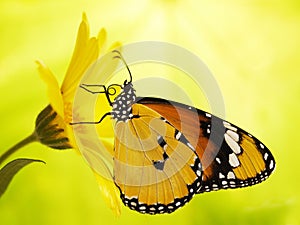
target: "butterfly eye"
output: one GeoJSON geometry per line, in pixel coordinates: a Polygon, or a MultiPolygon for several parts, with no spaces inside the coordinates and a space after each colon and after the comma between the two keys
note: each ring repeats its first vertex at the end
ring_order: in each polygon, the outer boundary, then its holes
{"type": "Polygon", "coordinates": [[[115,95],[117,91],[116,90],[114,87],[110,86],[109,86],[107,90],[107,93],[110,95],[115,95]]]}

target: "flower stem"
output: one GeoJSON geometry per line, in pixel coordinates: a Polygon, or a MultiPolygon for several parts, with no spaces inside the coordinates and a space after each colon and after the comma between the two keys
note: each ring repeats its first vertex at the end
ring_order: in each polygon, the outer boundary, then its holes
{"type": "Polygon", "coordinates": [[[33,133],[13,146],[5,152],[0,156],[0,164],[7,159],[10,155],[14,153],[19,149],[30,143],[35,142],[33,141],[37,141],[37,138],[35,132],[33,132],[33,133]]]}

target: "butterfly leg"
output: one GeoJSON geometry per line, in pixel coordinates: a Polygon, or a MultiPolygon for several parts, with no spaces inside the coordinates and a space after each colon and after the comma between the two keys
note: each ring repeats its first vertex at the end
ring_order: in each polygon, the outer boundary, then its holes
{"type": "Polygon", "coordinates": [[[111,112],[108,112],[104,114],[99,121],[88,121],[74,122],[68,123],[71,125],[86,124],[98,124],[102,122],[104,118],[111,115],[111,112]]]}

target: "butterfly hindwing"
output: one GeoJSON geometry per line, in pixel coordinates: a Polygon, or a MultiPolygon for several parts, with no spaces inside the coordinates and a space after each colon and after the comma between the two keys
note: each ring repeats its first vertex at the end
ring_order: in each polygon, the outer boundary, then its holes
{"type": "Polygon", "coordinates": [[[249,186],[263,181],[271,174],[275,167],[275,161],[270,151],[257,139],[250,134],[228,122],[196,108],[179,103],[156,98],[140,98],[136,101],[152,109],[168,120],[176,129],[180,130],[192,145],[196,147],[196,152],[199,157],[203,167],[203,175],[202,186],[199,193],[214,190],[249,186]],[[197,116],[197,120],[193,119],[197,116]]]}
{"type": "Polygon", "coordinates": [[[136,211],[153,214],[159,213],[172,212],[186,203],[192,198],[194,194],[200,190],[201,186],[201,176],[202,170],[200,161],[194,149],[181,132],[180,132],[164,118],[154,111],[146,106],[139,104],[132,104],[132,119],[127,121],[117,121],[115,125],[115,141],[114,174],[114,180],[121,193],[121,198],[125,205],[136,211]]]}

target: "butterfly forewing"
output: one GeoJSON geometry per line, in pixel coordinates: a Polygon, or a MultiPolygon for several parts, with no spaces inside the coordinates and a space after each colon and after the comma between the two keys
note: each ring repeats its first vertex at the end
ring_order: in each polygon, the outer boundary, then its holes
{"type": "Polygon", "coordinates": [[[152,109],[163,117],[173,125],[177,129],[181,131],[190,143],[194,145],[197,153],[203,166],[203,177],[202,186],[199,192],[231,188],[250,186],[263,181],[271,174],[275,167],[275,161],[270,151],[257,139],[250,134],[230,123],[196,108],[179,103],[156,98],[140,98],[136,101],[152,109]],[[195,113],[197,116],[197,121],[190,119],[195,117],[195,113]]]}

